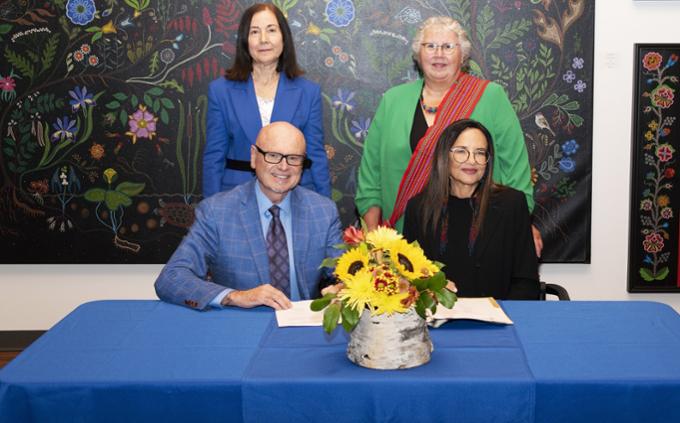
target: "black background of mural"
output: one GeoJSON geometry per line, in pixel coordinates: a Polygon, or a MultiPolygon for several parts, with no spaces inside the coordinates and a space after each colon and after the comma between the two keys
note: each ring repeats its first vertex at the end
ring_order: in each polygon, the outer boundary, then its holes
{"type": "MultiPolygon", "coordinates": [[[[200,156],[204,142],[207,84],[229,66],[234,53],[235,31],[242,11],[254,2],[226,0],[115,0],[0,1],[0,105],[0,175],[0,236],[4,246],[3,263],[164,263],[192,223],[193,209],[200,199],[200,156]],[[76,2],[97,7],[94,16],[66,14],[66,8],[76,2]]],[[[335,199],[345,225],[355,221],[353,198],[365,130],[385,89],[417,77],[411,58],[410,41],[421,21],[439,13],[459,19],[469,32],[473,43],[471,71],[505,86],[521,120],[534,173],[536,200],[535,220],[545,239],[544,262],[589,262],[590,253],[590,203],[592,112],[593,0],[454,0],[444,1],[274,0],[286,14],[295,38],[299,60],[311,80],[321,83],[324,99],[324,126],[335,199]]]]}
{"type": "Polygon", "coordinates": [[[628,292],[680,292],[680,277],[678,270],[680,238],[677,200],[680,194],[677,184],[678,176],[677,155],[680,150],[680,137],[677,129],[680,112],[680,102],[673,98],[677,93],[680,77],[680,66],[677,62],[680,51],[680,44],[637,44],[636,51],[631,166],[631,196],[628,273],[628,292]],[[665,107],[664,101],[658,89],[672,89],[669,107],[665,107]],[[659,54],[660,62],[649,60],[646,70],[642,59],[659,54]],[[670,61],[674,54],[676,63],[664,68],[670,61]],[[659,157],[669,157],[662,161],[659,157]]]}

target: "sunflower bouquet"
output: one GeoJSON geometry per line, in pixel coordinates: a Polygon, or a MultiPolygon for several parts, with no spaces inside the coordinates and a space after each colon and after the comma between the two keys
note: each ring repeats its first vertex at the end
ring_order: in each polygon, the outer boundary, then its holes
{"type": "Polygon", "coordinates": [[[324,259],[322,266],[333,268],[341,288],[335,293],[329,293],[311,303],[311,309],[315,311],[324,310],[323,326],[326,332],[331,333],[340,321],[347,332],[351,331],[357,324],[363,311],[367,310],[374,315],[400,313],[405,313],[413,307],[422,319],[427,318],[427,311],[434,313],[439,303],[448,308],[452,308],[457,298],[455,293],[447,288],[447,281],[441,269],[443,265],[429,260],[417,242],[410,243],[394,229],[386,227],[379,227],[371,232],[350,227],[343,234],[343,243],[335,247],[345,251],[340,257],[324,259]]]}

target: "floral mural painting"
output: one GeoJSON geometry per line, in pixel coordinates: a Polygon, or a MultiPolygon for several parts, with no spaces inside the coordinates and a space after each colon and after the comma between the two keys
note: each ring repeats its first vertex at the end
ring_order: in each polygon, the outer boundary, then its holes
{"type": "Polygon", "coordinates": [[[636,73],[637,77],[635,95],[633,141],[633,163],[631,203],[628,289],[632,292],[680,292],[680,274],[677,267],[680,260],[678,213],[677,162],[676,158],[680,147],[677,119],[680,109],[676,97],[680,83],[680,66],[678,60],[680,53],[680,45],[662,44],[658,45],[638,44],[636,48],[636,73]]]}
{"type": "MultiPolygon", "coordinates": [[[[164,263],[192,224],[195,206],[201,199],[201,152],[205,141],[206,86],[231,64],[235,50],[235,36],[241,14],[253,0],[86,0],[22,1],[0,0],[0,238],[9,251],[0,261],[8,263],[164,263]]],[[[581,262],[589,261],[592,76],[594,4],[585,0],[443,0],[439,1],[273,0],[287,17],[294,35],[299,60],[308,78],[322,85],[325,141],[335,199],[345,226],[356,220],[353,200],[356,187],[356,174],[366,135],[382,93],[390,87],[419,77],[411,58],[410,41],[421,22],[434,14],[457,18],[470,33],[473,48],[469,71],[500,83],[506,89],[524,129],[535,186],[536,207],[533,219],[545,237],[544,261],[581,262]]],[[[650,93],[659,105],[672,101],[669,82],[650,93]]],[[[675,146],[658,144],[658,155],[673,156],[675,146]]]]}

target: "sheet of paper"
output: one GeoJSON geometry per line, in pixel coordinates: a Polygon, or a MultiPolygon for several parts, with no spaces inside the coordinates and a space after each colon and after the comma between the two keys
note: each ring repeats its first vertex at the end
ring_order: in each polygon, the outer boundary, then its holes
{"type": "Polygon", "coordinates": [[[292,302],[293,306],[287,310],[277,310],[276,313],[277,322],[279,327],[304,326],[322,326],[323,320],[323,311],[319,312],[315,312],[310,309],[311,300],[306,300],[302,301],[292,302]]]}
{"type": "Polygon", "coordinates": [[[513,324],[512,320],[510,319],[493,297],[475,298],[461,298],[459,297],[453,308],[449,309],[445,308],[440,305],[433,317],[437,320],[442,319],[466,319],[477,320],[495,323],[508,324],[513,324]]]}

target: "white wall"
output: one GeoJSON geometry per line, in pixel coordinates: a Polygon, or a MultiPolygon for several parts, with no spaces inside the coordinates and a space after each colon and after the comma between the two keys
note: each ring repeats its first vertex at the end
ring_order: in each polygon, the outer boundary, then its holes
{"type": "MultiPolygon", "coordinates": [[[[680,294],[630,294],[626,292],[627,268],[630,148],[633,66],[633,44],[637,42],[680,42],[680,33],[677,28],[680,17],[680,1],[597,0],[595,17],[594,118],[593,147],[592,264],[559,264],[543,265],[541,269],[542,278],[547,281],[559,282],[568,289],[574,300],[653,300],[666,303],[680,311],[680,294]]],[[[99,299],[154,299],[153,282],[162,267],[157,265],[118,265],[114,266],[80,265],[0,265],[0,330],[46,330],[82,302],[99,299]]]]}

